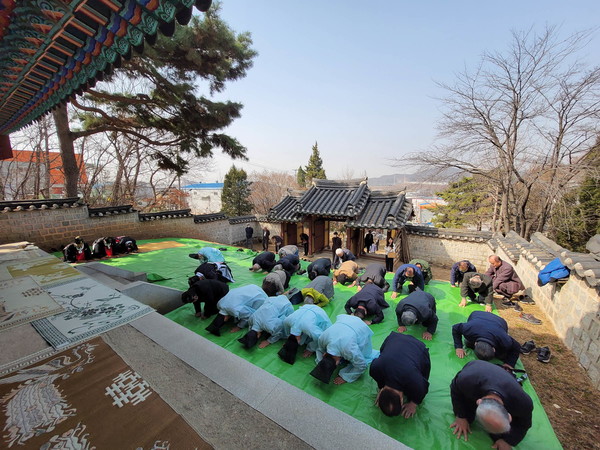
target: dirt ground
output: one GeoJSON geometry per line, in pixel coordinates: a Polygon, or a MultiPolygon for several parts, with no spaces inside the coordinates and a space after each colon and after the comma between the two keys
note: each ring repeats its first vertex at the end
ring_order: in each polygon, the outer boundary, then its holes
{"type": "MultiPolygon", "coordinates": [[[[511,308],[506,308],[501,305],[501,300],[496,300],[496,306],[500,315],[507,321],[510,335],[522,344],[531,339],[540,347],[549,346],[552,356],[549,363],[538,362],[536,352],[521,356],[521,360],[548,416],[558,438],[565,449],[600,449],[600,391],[594,388],[584,369],[579,365],[576,358],[557,335],[549,319],[538,305],[522,305],[523,312],[531,314],[542,321],[542,325],[533,325],[519,318],[520,313],[511,308]]],[[[433,279],[449,281],[449,268],[432,267],[433,279]]]]}

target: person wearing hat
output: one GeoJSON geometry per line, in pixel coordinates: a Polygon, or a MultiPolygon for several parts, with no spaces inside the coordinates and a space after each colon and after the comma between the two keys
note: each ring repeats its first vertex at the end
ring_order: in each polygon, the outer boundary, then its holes
{"type": "Polygon", "coordinates": [[[263,335],[270,335],[265,339],[259,344],[259,348],[263,348],[279,340],[285,336],[283,323],[285,318],[294,312],[293,306],[285,295],[280,295],[267,298],[261,306],[250,316],[248,321],[250,330],[244,337],[238,340],[247,348],[252,348],[263,335]]]}
{"type": "Polygon", "coordinates": [[[268,274],[267,274],[263,280],[262,284],[262,288],[269,297],[283,294],[285,290],[289,287],[289,283],[290,277],[288,273],[282,269],[275,269],[268,274]]]}
{"type": "Polygon", "coordinates": [[[231,321],[236,321],[236,325],[232,328],[231,332],[235,332],[246,326],[251,315],[265,302],[268,297],[266,293],[259,286],[253,285],[248,285],[230,290],[217,304],[220,313],[206,329],[206,330],[215,335],[220,337],[220,330],[225,323],[231,321]]]}
{"type": "Polygon", "coordinates": [[[253,259],[252,264],[249,270],[255,272],[263,271],[270,272],[276,264],[275,259],[275,253],[268,251],[266,251],[259,254],[253,259]]]}
{"type": "Polygon", "coordinates": [[[533,403],[531,398],[523,389],[513,375],[497,365],[484,361],[475,360],[467,363],[451,382],[450,391],[455,420],[450,426],[457,438],[464,437],[466,441],[470,432],[470,425],[475,419],[486,430],[494,443],[491,447],[500,450],[509,449],[517,445],[522,441],[532,424],[533,403]]]}
{"type": "Polygon", "coordinates": [[[432,274],[429,262],[426,261],[421,259],[413,259],[409,261],[409,264],[413,265],[419,268],[420,269],[423,276],[424,282],[426,286],[432,278],[432,274]]]}
{"type": "Polygon", "coordinates": [[[195,316],[202,319],[210,317],[219,311],[216,303],[229,292],[229,286],[224,282],[214,279],[201,279],[192,284],[187,291],[182,294],[182,303],[193,303],[195,310],[195,316]],[[204,303],[204,313],[202,313],[201,307],[201,303],[204,303]]]}
{"type": "Polygon", "coordinates": [[[463,347],[463,338],[464,336],[466,346],[474,349],[475,354],[478,359],[488,361],[494,358],[500,359],[506,367],[513,369],[519,357],[521,345],[508,334],[508,329],[507,322],[502,318],[492,313],[481,311],[474,311],[469,316],[466,323],[461,323],[455,324],[452,328],[452,334],[457,356],[462,359],[465,355],[463,347]]]}
{"type": "Polygon", "coordinates": [[[350,286],[351,287],[358,284],[357,290],[361,289],[362,284],[366,283],[370,281],[381,288],[384,293],[387,292],[390,286],[388,282],[385,280],[386,270],[384,266],[378,263],[373,263],[366,266],[365,272],[360,275],[350,286]]]}
{"type": "Polygon", "coordinates": [[[225,259],[221,251],[215,248],[211,247],[204,247],[196,253],[189,254],[189,258],[190,257],[194,259],[198,259],[202,263],[206,262],[223,263],[225,259]]]}
{"type": "Polygon", "coordinates": [[[420,268],[411,264],[402,264],[397,270],[394,276],[392,285],[393,287],[393,292],[390,298],[395,299],[402,290],[403,285],[407,281],[409,282],[408,289],[409,293],[413,292],[417,287],[424,291],[424,279],[420,268]]]}
{"type": "Polygon", "coordinates": [[[397,331],[403,333],[409,325],[421,324],[427,328],[423,333],[422,338],[426,340],[431,340],[433,335],[437,329],[438,319],[436,312],[436,305],[435,298],[429,293],[425,292],[420,289],[416,290],[400,301],[396,308],[396,313],[399,326],[397,331]]]}
{"type": "Polygon", "coordinates": [[[463,260],[453,264],[451,268],[450,275],[450,283],[452,287],[460,286],[463,280],[465,274],[469,272],[478,272],[475,266],[467,260],[463,260]]]}
{"type": "Polygon", "coordinates": [[[328,258],[318,258],[309,264],[308,269],[307,267],[308,276],[310,280],[314,280],[317,276],[322,275],[328,276],[330,274],[332,266],[331,260],[328,258]]]}
{"type": "Polygon", "coordinates": [[[371,361],[378,356],[379,352],[372,349],[371,338],[373,334],[372,330],[358,317],[349,315],[338,315],[335,323],[325,330],[319,338],[316,353],[317,366],[309,373],[314,377],[327,384],[329,383],[333,373],[342,360],[347,362],[334,380],[334,384],[338,385],[346,382],[350,383],[356,381],[363,373],[371,361]]]}
{"type": "Polygon", "coordinates": [[[381,323],[384,318],[383,309],[389,307],[389,305],[384,299],[384,293],[381,287],[369,280],[364,287],[347,301],[345,308],[347,314],[353,314],[363,320],[364,320],[367,325],[381,323]],[[365,316],[373,316],[372,320],[365,320],[365,316]]]}
{"type": "Polygon", "coordinates": [[[350,260],[342,263],[338,269],[333,272],[333,283],[334,285],[338,283],[343,284],[355,280],[358,276],[358,264],[354,261],[350,260]]]}
{"type": "Polygon", "coordinates": [[[282,247],[281,247],[278,252],[277,251],[279,257],[282,258],[288,255],[292,255],[299,256],[299,250],[297,246],[295,245],[286,245],[282,247]]]}
{"type": "Polygon", "coordinates": [[[425,344],[412,336],[400,334],[392,331],[382,344],[379,357],[373,360],[371,364],[369,374],[376,382],[379,389],[376,400],[376,404],[384,414],[391,417],[401,415],[406,418],[412,417],[416,411],[417,405],[421,404],[428,391],[431,365],[429,351],[425,344]]]}
{"type": "Polygon", "coordinates": [[[313,304],[319,307],[323,307],[327,305],[334,296],[333,280],[327,276],[323,275],[319,275],[300,291],[305,304],[313,304]]]}
{"type": "Polygon", "coordinates": [[[460,286],[461,303],[459,303],[459,307],[465,307],[467,304],[467,298],[473,302],[484,303],[486,312],[492,312],[493,296],[493,285],[491,277],[487,275],[475,272],[469,272],[464,274],[463,280],[460,286]]]}
{"type": "Polygon", "coordinates": [[[88,244],[79,236],[77,236],[72,243],[69,244],[63,249],[64,261],[72,263],[88,260],[92,258],[92,253],[90,248],[88,244]]]}
{"type": "Polygon", "coordinates": [[[331,321],[325,311],[317,305],[307,304],[302,306],[284,319],[283,324],[284,330],[284,334],[289,337],[278,354],[282,360],[290,364],[294,364],[298,347],[301,345],[307,345],[303,355],[304,358],[311,356],[316,350],[319,338],[324,331],[332,325],[331,321]]]}

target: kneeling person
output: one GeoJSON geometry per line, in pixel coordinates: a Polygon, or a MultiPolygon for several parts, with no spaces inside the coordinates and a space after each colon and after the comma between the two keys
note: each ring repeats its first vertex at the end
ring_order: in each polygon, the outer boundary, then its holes
{"type": "Polygon", "coordinates": [[[376,263],[372,263],[367,266],[364,273],[359,276],[356,280],[351,286],[358,284],[358,290],[360,290],[363,284],[367,283],[369,280],[373,283],[383,289],[383,293],[387,292],[390,286],[388,282],[385,280],[386,270],[384,266],[380,264],[376,263]]]}
{"type": "Polygon", "coordinates": [[[452,403],[456,421],[451,425],[457,438],[464,436],[466,441],[470,430],[470,424],[476,419],[487,432],[495,444],[491,447],[501,450],[509,449],[522,441],[532,424],[533,401],[513,376],[502,368],[491,363],[483,361],[470,361],[455,377],[450,386],[452,403]]]}
{"type": "Polygon", "coordinates": [[[504,365],[510,368],[514,368],[520,354],[520,344],[508,334],[508,329],[507,322],[502,318],[492,313],[480,311],[474,311],[468,318],[466,323],[455,324],[452,328],[452,332],[456,354],[460,358],[464,358],[464,352],[462,339],[464,335],[467,347],[474,348],[475,355],[480,359],[487,361],[495,357],[503,361],[504,365]]]}
{"type": "Polygon", "coordinates": [[[344,261],[340,266],[340,267],[333,272],[333,283],[334,285],[338,283],[343,284],[348,282],[353,281],[358,277],[358,264],[354,261],[344,261]]]}
{"type": "Polygon", "coordinates": [[[345,305],[345,309],[348,314],[353,314],[363,320],[364,320],[366,316],[373,316],[372,321],[365,320],[366,325],[381,323],[384,318],[383,309],[389,307],[389,305],[384,299],[384,294],[383,289],[370,281],[365,285],[363,289],[350,298],[345,305]],[[351,312],[353,308],[355,312],[351,312]]]}
{"type": "Polygon", "coordinates": [[[272,252],[266,251],[261,253],[254,258],[252,262],[252,266],[249,270],[256,272],[263,271],[270,272],[276,264],[275,259],[275,254],[272,252]]]}
{"type": "Polygon", "coordinates": [[[492,312],[493,296],[493,290],[492,279],[487,275],[474,272],[469,272],[464,275],[463,280],[460,286],[461,302],[459,303],[459,307],[465,307],[467,303],[467,298],[474,302],[485,304],[485,312],[492,312]]]}
{"type": "Polygon", "coordinates": [[[220,330],[224,323],[232,320],[238,323],[232,328],[231,332],[235,332],[247,326],[248,320],[253,313],[265,302],[268,297],[266,293],[259,287],[255,285],[248,285],[230,290],[217,304],[220,313],[206,329],[208,331],[216,336],[220,336],[220,330]]]}
{"type": "Polygon", "coordinates": [[[335,323],[325,330],[319,338],[317,348],[317,365],[310,374],[324,383],[328,384],[337,366],[344,360],[347,364],[339,371],[339,375],[334,380],[334,384],[338,385],[343,383],[356,381],[363,373],[371,361],[378,356],[379,352],[372,349],[371,338],[374,332],[358,317],[346,315],[338,315],[335,323]]]}
{"type": "Polygon", "coordinates": [[[431,340],[433,335],[437,329],[438,319],[436,312],[436,305],[435,298],[430,294],[419,289],[417,289],[399,302],[396,308],[396,313],[399,326],[397,331],[401,333],[405,331],[407,326],[417,324],[421,324],[426,327],[426,330],[421,337],[426,340],[431,340]]]}
{"type": "Polygon", "coordinates": [[[428,381],[431,367],[429,351],[425,345],[414,337],[391,332],[382,344],[379,357],[373,360],[370,369],[370,375],[377,383],[379,390],[376,403],[386,416],[396,416],[401,414],[406,418],[412,417],[416,410],[417,405],[421,404],[428,391],[429,385],[428,381]]]}
{"type": "Polygon", "coordinates": [[[332,325],[327,313],[321,308],[315,305],[306,304],[302,306],[294,312],[285,318],[283,323],[284,327],[284,335],[288,335],[288,339],[278,354],[284,361],[290,364],[294,364],[298,347],[306,344],[306,349],[302,357],[310,357],[316,350],[319,338],[323,332],[332,325]]]}
{"type": "Polygon", "coordinates": [[[182,294],[182,299],[183,303],[193,303],[195,310],[195,316],[203,319],[210,317],[219,312],[217,305],[218,301],[226,295],[229,291],[229,287],[226,283],[216,280],[202,279],[191,285],[187,291],[182,294]],[[201,307],[201,303],[204,303],[204,313],[202,313],[201,307]]]}
{"type": "Polygon", "coordinates": [[[270,297],[278,295],[283,294],[288,287],[290,278],[289,274],[285,271],[280,269],[276,269],[267,274],[263,280],[262,287],[266,294],[270,297]]]}
{"type": "Polygon", "coordinates": [[[329,276],[331,270],[332,264],[330,258],[319,258],[314,261],[310,263],[307,269],[309,279],[314,280],[318,276],[322,275],[329,276]]]}
{"type": "Polygon", "coordinates": [[[238,340],[247,348],[253,347],[264,333],[270,336],[259,344],[259,348],[263,348],[272,343],[276,342],[284,336],[284,328],[283,323],[285,318],[294,312],[292,305],[286,296],[282,295],[274,297],[270,297],[249,317],[249,325],[250,331],[242,338],[238,340]]]}
{"type": "Polygon", "coordinates": [[[305,304],[313,304],[320,307],[326,306],[334,296],[334,288],[332,279],[324,275],[319,275],[314,279],[305,287],[300,291],[305,304]]]}

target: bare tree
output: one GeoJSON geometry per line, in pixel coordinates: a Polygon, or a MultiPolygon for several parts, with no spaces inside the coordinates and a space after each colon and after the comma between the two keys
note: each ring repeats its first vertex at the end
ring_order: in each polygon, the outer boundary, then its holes
{"type": "Polygon", "coordinates": [[[294,176],[281,172],[264,171],[259,173],[255,172],[249,175],[249,179],[252,183],[251,188],[250,202],[254,205],[254,213],[264,215],[268,214],[270,208],[279,203],[284,196],[288,193],[288,189],[300,189],[294,176]]]}
{"type": "Polygon", "coordinates": [[[498,217],[503,231],[515,230],[522,236],[527,236],[536,229],[542,230],[553,207],[555,198],[572,179],[587,168],[578,162],[593,146],[598,133],[600,69],[587,67],[574,59],[578,51],[590,42],[591,32],[581,32],[561,40],[555,27],[548,27],[539,36],[531,30],[524,32],[513,32],[512,42],[507,53],[485,52],[476,70],[466,70],[458,74],[455,84],[438,84],[449,94],[443,99],[444,111],[439,127],[439,143],[431,151],[410,155],[410,162],[444,169],[457,168],[473,175],[484,175],[497,190],[499,205],[498,217]]]}

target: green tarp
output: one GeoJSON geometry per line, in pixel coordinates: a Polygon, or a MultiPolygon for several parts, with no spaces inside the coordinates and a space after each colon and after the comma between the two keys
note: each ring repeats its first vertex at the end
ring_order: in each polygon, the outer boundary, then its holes
{"type": "MultiPolygon", "coordinates": [[[[469,449],[490,448],[491,440],[478,425],[474,425],[468,442],[456,440],[449,427],[454,419],[449,391],[450,381],[465,363],[475,358],[470,350],[464,360],[456,358],[451,333],[451,325],[465,320],[472,311],[483,309],[480,305],[471,304],[464,308],[459,308],[459,290],[450,286],[448,282],[432,281],[425,287],[436,299],[439,321],[437,331],[432,341],[424,341],[431,353],[430,391],[412,419],[386,417],[374,404],[377,388],[373,379],[366,372],[357,382],[340,385],[325,385],[308,375],[315,365],[314,358],[303,359],[300,353],[293,367],[281,361],[276,354],[283,343],[278,342],[263,349],[255,348],[246,351],[237,340],[245,331],[230,334],[226,325],[220,338],[204,331],[210,320],[196,319],[192,304],[185,305],[167,315],[167,317],[317,398],[415,449],[441,449],[460,448],[469,449]]],[[[223,253],[236,281],[231,288],[253,283],[261,285],[264,275],[248,271],[255,253],[247,250],[238,253],[237,248],[190,239],[169,239],[185,244],[185,246],[126,256],[101,261],[127,270],[150,272],[157,278],[165,278],[155,283],[183,290],[187,289],[187,279],[198,265],[198,261],[187,256],[204,246],[227,248],[223,253]]],[[[552,428],[537,396],[529,381],[525,381],[524,388],[534,401],[533,426],[517,449],[537,448],[554,449],[562,448],[552,428]]],[[[370,326],[374,333],[373,348],[378,349],[385,338],[398,327],[394,310],[398,302],[405,297],[406,292],[392,300],[389,291],[385,296],[390,308],[385,310],[385,318],[382,323],[370,326]]],[[[357,290],[336,284],[334,300],[324,308],[334,323],[337,314],[345,314],[344,304],[357,290]]],[[[303,288],[309,281],[306,275],[294,275],[289,286],[303,288]]],[[[420,340],[424,327],[413,325],[407,332],[420,340]]],[[[393,274],[388,274],[388,280],[391,284],[393,274]]],[[[148,240],[137,243],[155,242],[160,240],[148,240]]],[[[302,261],[303,269],[309,264],[302,261]]],[[[335,440],[335,429],[331,437],[335,440]]]]}

